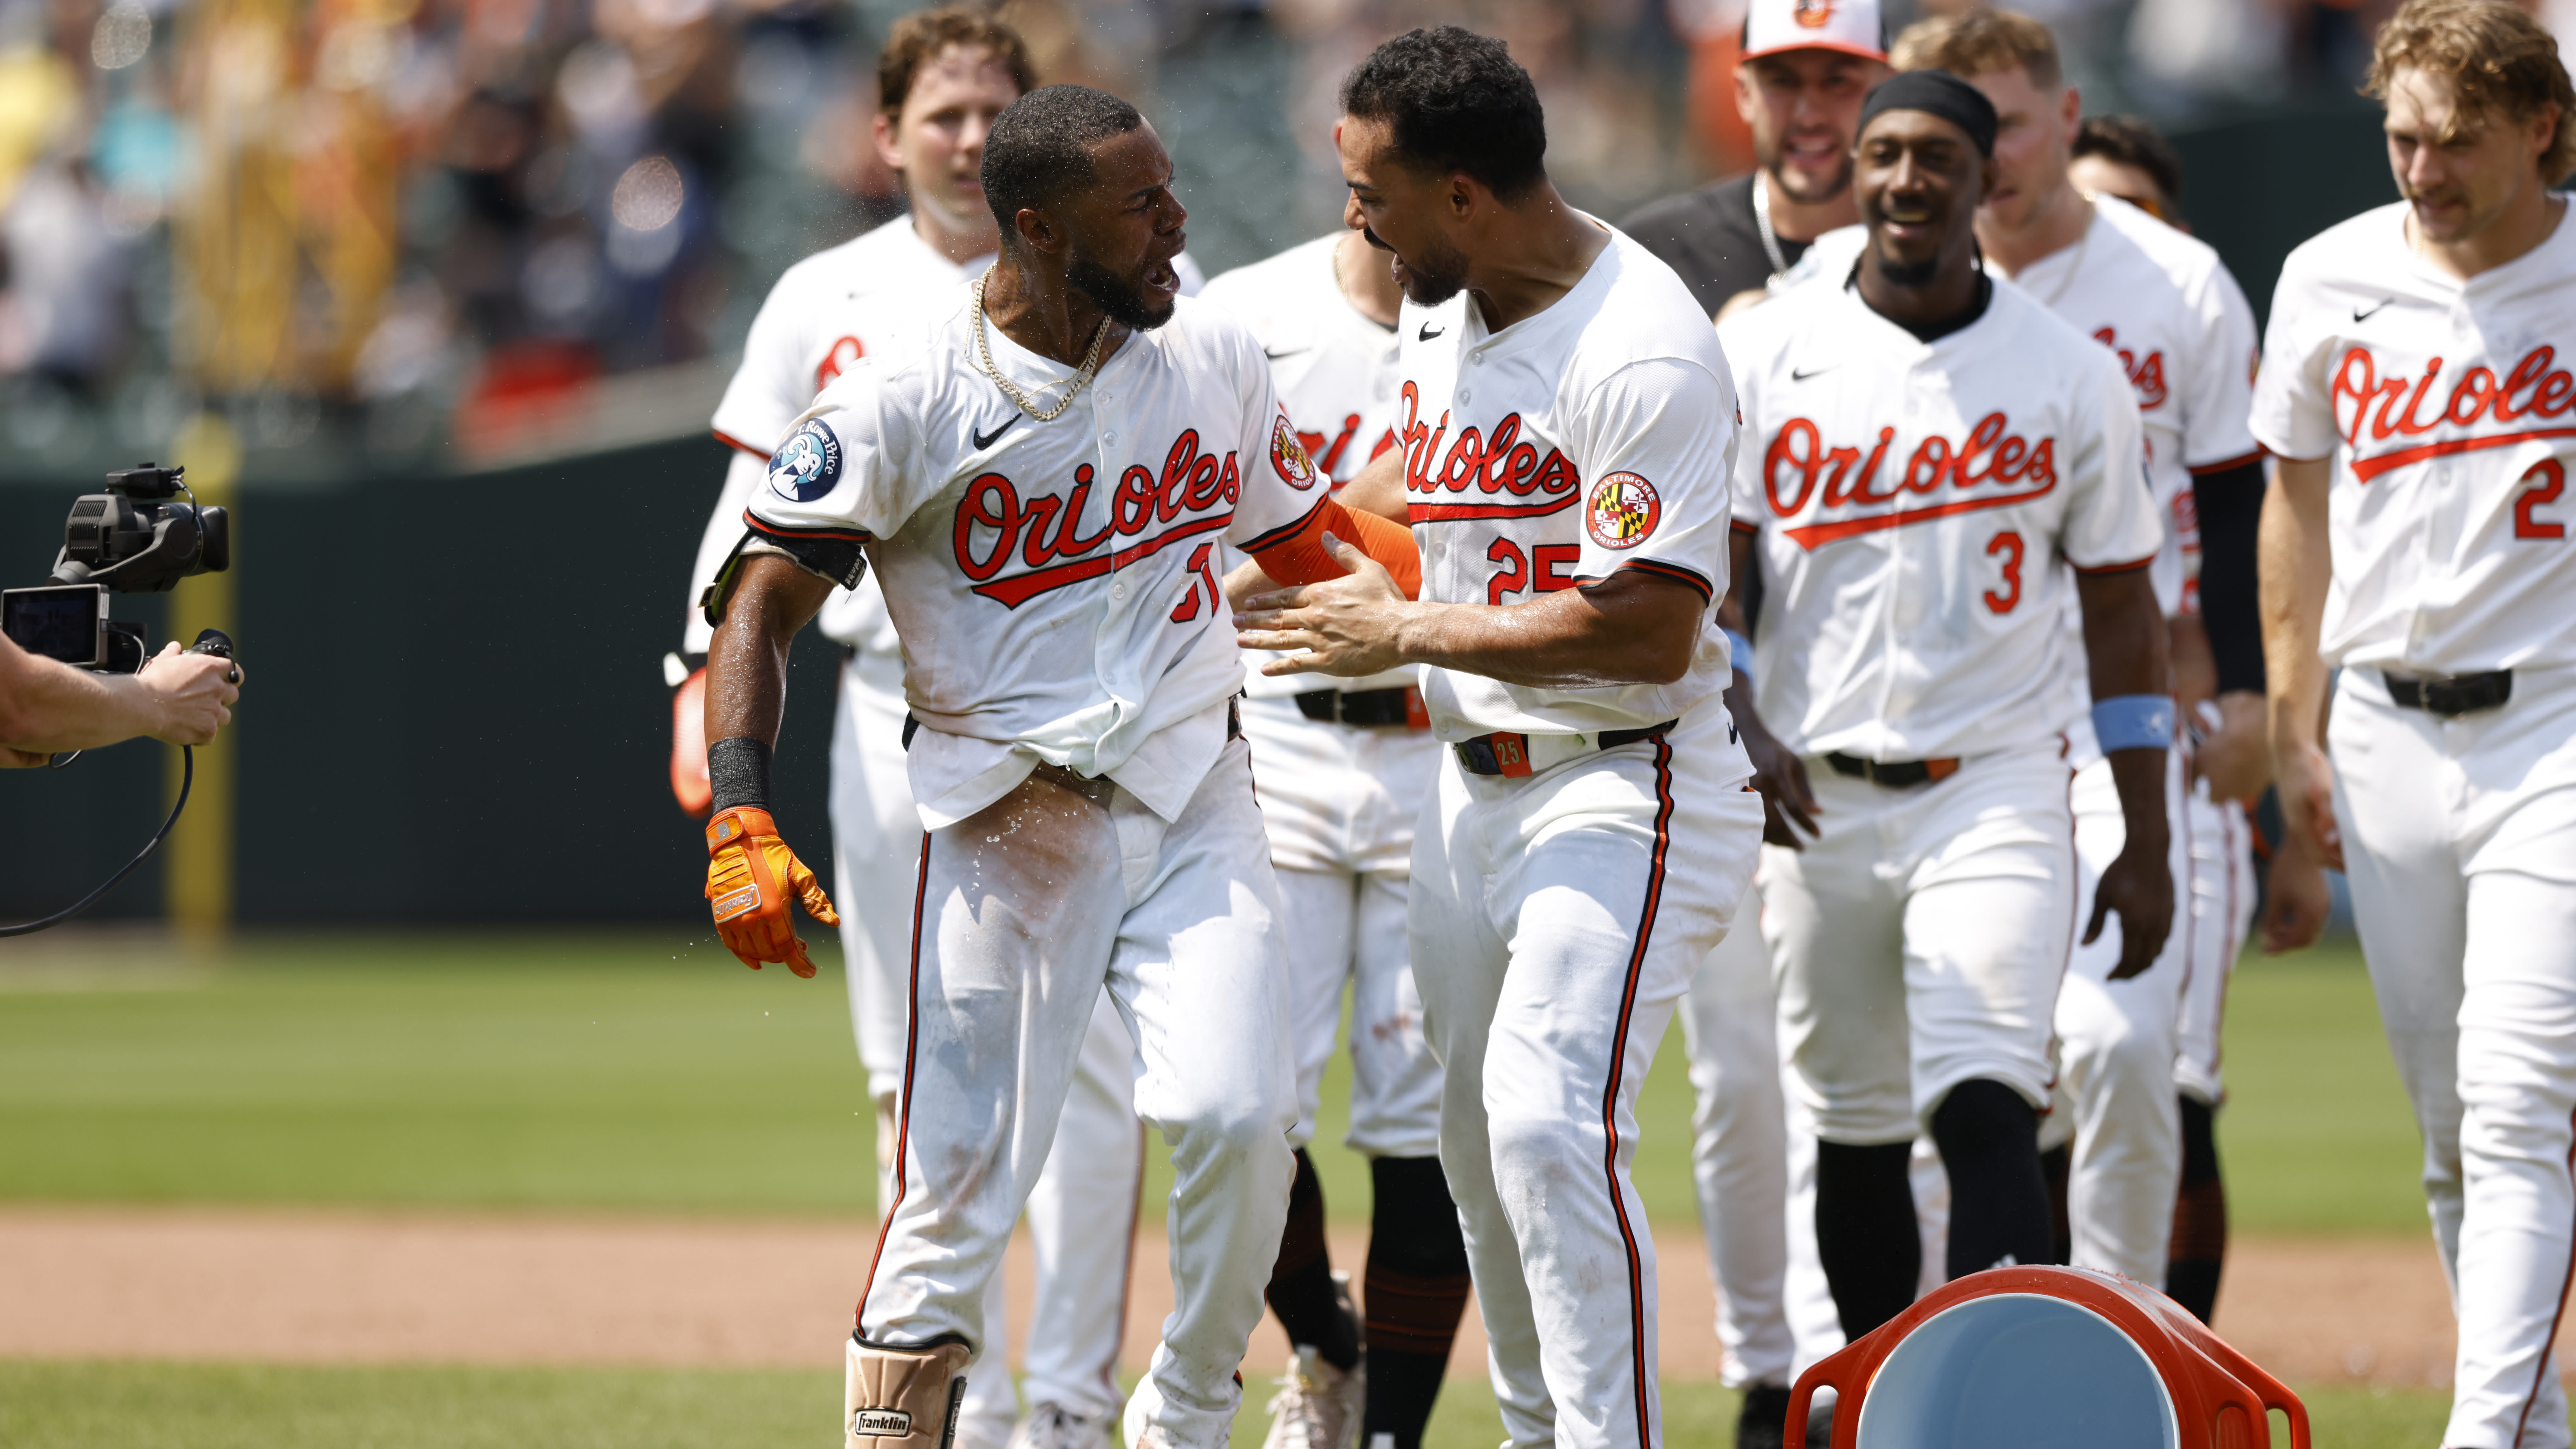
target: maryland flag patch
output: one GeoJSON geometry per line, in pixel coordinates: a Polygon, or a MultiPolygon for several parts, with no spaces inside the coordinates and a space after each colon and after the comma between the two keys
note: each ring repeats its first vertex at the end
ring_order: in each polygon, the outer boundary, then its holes
{"type": "Polygon", "coordinates": [[[1270,447],[1270,454],[1275,470],[1291,487],[1301,490],[1312,488],[1317,479],[1317,470],[1305,451],[1285,412],[1276,417],[1270,447]]]}
{"type": "Polygon", "coordinates": [[[1586,510],[1586,524],[1592,540],[1604,548],[1623,550],[1636,546],[1652,534],[1659,519],[1659,500],[1652,485],[1635,473],[1617,472],[1600,479],[1592,488],[1586,510]]]}

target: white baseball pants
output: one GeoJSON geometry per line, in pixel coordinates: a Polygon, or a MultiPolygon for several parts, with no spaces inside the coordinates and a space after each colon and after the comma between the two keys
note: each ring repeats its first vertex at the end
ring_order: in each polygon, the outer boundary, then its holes
{"type": "Polygon", "coordinates": [[[2224,1101],[2222,1042],[2226,996],[2233,969],[2250,933],[2257,899],[2252,849],[2253,829],[2242,807],[2234,801],[2212,801],[2206,781],[2196,782],[2187,807],[2191,880],[2189,926],[2192,933],[2178,1021],[2174,1083],[2177,1090],[2213,1107],[2224,1101]]]}
{"type": "Polygon", "coordinates": [[[2049,1050],[2054,1009],[2074,931],[2075,866],[2068,771],[2053,744],[1971,758],[1946,780],[1904,790],[1840,775],[1821,757],[1807,761],[1823,833],[1798,849],[1764,846],[1761,884],[1794,1090],[1822,1139],[1856,1146],[1911,1141],[1953,1086],[1982,1077],[2012,1087],[2038,1108],[2047,1106],[2053,1082],[2049,1050]]]}
{"type": "Polygon", "coordinates": [[[1440,1071],[1422,1034],[1420,997],[1410,968],[1405,937],[1414,828],[1441,750],[1429,731],[1320,722],[1306,718],[1290,697],[1247,699],[1240,708],[1282,901],[1299,1115],[1290,1145],[1305,1147],[1315,1133],[1322,1077],[1340,1031],[1344,983],[1350,984],[1352,1081],[1348,1146],[1369,1156],[1430,1157],[1438,1151],[1440,1071]]]}
{"type": "MultiPolygon", "coordinates": [[[[1093,1011],[1057,1132],[1067,1148],[1049,1157],[1026,1206],[1037,1271],[1024,1357],[1029,1403],[1053,1402],[1087,1416],[1115,1412],[1121,1401],[1114,1374],[1123,1325],[1144,1144],[1132,1104],[1132,1042],[1105,992],[1093,1011]],[[1131,1252],[1105,1252],[1110,1243],[1129,1243],[1131,1252]]],[[[908,1016],[907,970],[922,831],[908,783],[901,737],[905,710],[900,656],[861,648],[841,668],[830,754],[835,887],[855,1040],[882,1126],[896,1120],[908,1016]]],[[[1002,1449],[1020,1411],[1005,1352],[980,1360],[961,1408],[958,1436],[963,1449],[1002,1449]]],[[[1010,1338],[1004,1285],[996,1273],[985,1298],[985,1321],[974,1341],[998,1350],[1010,1338]]],[[[881,1210],[894,1199],[892,1141],[881,1144],[877,1201],[881,1210]]]]}
{"type": "Polygon", "coordinates": [[[955,1332],[980,1345],[983,1295],[1051,1147],[1097,998],[1105,983],[1134,1039],[1135,1109],[1170,1142],[1176,1180],[1168,1215],[1176,1309],[1125,1413],[1128,1442],[1222,1449],[1242,1392],[1236,1377],[1284,1223],[1292,1160],[1284,1138],[1295,1117],[1276,895],[1242,741],[1231,741],[1176,820],[1166,822],[1115,785],[1044,769],[977,816],[926,836],[920,857],[898,1187],[859,1306],[861,1337],[904,1346],[955,1332]]]}
{"type": "Polygon", "coordinates": [[[2452,1281],[2459,1328],[2453,1411],[2442,1443],[2450,1449],[2561,1449],[2570,1443],[2567,1405],[2549,1346],[2566,1301],[2576,1223],[2576,1010],[2576,669],[2516,670],[2511,701],[2497,709],[2447,719],[2393,705],[2374,671],[2346,669],[2332,714],[2328,744],[2337,772],[2336,802],[2358,926],[2387,1034],[2425,1139],[2424,1181],[2433,1227],[2452,1281]]]}
{"type": "Polygon", "coordinates": [[[1439,1154],[1460,1214],[1504,1428],[1513,1449],[1659,1445],[1653,1239],[1629,1175],[1636,1144],[1635,1098],[1679,999],[1734,917],[1758,848],[1761,809],[1723,709],[1710,708],[1663,737],[1583,756],[1523,778],[1475,776],[1445,758],[1415,846],[1410,940],[1431,1042],[1445,1069],[1439,1154]]]}
{"type": "MultiPolygon", "coordinates": [[[[2119,1273],[2161,1290],[2181,1169],[2181,1123],[2174,1085],[2179,1012],[2191,964],[2191,819],[2185,805],[2185,755],[2167,750],[2166,806],[2176,914],[2165,945],[2148,970],[2125,980],[2109,979],[2121,956],[2122,921],[2111,915],[2093,943],[2075,943],[2054,1013],[2060,1068],[2054,1109],[2042,1123],[2042,1148],[2071,1144],[2068,1196],[2072,1266],[2119,1273]]],[[[2108,759],[2097,759],[2076,773],[2072,796],[2079,875],[2075,919],[2079,929],[2091,917],[2095,886],[2125,844],[2125,823],[2108,759]]]]}
{"type": "Polygon", "coordinates": [[[1749,890],[1732,930],[1702,961],[1679,1008],[1694,1097],[1692,1164],[1701,1224],[1718,1296],[1716,1321],[1721,1382],[1734,1389],[1790,1383],[1795,1349],[1783,1296],[1788,1257],[1788,1132],[1769,953],[1759,928],[1760,897],[1749,890]]]}

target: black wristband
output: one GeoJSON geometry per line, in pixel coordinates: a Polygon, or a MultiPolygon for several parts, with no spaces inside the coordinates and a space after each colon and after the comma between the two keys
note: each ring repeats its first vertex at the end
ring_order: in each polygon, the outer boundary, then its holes
{"type": "Polygon", "coordinates": [[[716,741],[708,747],[707,755],[713,810],[719,812],[736,807],[769,808],[771,746],[751,737],[732,737],[716,741]]]}

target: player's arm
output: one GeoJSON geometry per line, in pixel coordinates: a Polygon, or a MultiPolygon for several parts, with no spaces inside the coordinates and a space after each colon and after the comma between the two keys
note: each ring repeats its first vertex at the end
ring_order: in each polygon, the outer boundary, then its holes
{"type": "Polygon", "coordinates": [[[2215,701],[2222,723],[2196,752],[2195,771],[2208,780],[2217,799],[2243,799],[2259,795],[2272,776],[2265,713],[2265,680],[2257,560],[2265,481],[2260,459],[2192,477],[2192,487],[2201,545],[2200,626],[2214,673],[2215,701]]]}
{"type": "Polygon", "coordinates": [[[1813,836],[1821,833],[1813,817],[1820,812],[1802,759],[1770,733],[1755,707],[1748,620],[1744,599],[1745,584],[1758,564],[1754,549],[1759,534],[1741,525],[1731,528],[1729,586],[1718,607],[1719,622],[1734,642],[1731,679],[1722,697],[1754,769],[1753,782],[1765,804],[1764,839],[1769,843],[1797,850],[1804,847],[1792,824],[1813,836]]]}
{"type": "Polygon", "coordinates": [[[2263,504],[2260,531],[2260,594],[2271,748],[2285,821],[2291,834],[2300,836],[2326,868],[2342,869],[2340,839],[2332,803],[2333,773],[2319,740],[2328,673],[2319,653],[2322,617],[2332,569],[2327,520],[2331,461],[2281,458],[2263,504]]]}
{"type": "Polygon", "coordinates": [[[1338,491],[1337,498],[1348,509],[1367,513],[1409,527],[1410,521],[1404,482],[1406,448],[1392,447],[1369,461],[1360,472],[1338,491]]]}
{"type": "Polygon", "coordinates": [[[2172,714],[2165,622],[2144,566],[2111,571],[2077,572],[2077,584],[2096,721],[2121,805],[2126,838],[2119,856],[2104,870],[2096,890],[2095,907],[2082,939],[2087,944],[2098,938],[2110,912],[2118,912],[2122,927],[2122,959],[2110,974],[2113,980],[2136,976],[2154,963],[2172,926],[2174,904],[2165,785],[2168,752],[2163,745],[2123,744],[2121,714],[2139,711],[2138,740],[2158,732],[2144,724],[2150,701],[2163,700],[2162,736],[2171,738],[2172,714]]]}
{"type": "Polygon", "coordinates": [[[781,839],[770,812],[769,766],[783,716],[788,653],[796,634],[818,613],[835,583],[776,553],[762,553],[739,559],[711,641],[705,692],[705,721],[713,812],[706,829],[710,866],[707,890],[720,936],[739,959],[756,971],[764,961],[785,961],[798,976],[812,977],[814,969],[794,931],[788,901],[800,899],[809,913],[828,926],[839,922],[818,882],[781,839]]]}
{"type": "Polygon", "coordinates": [[[1347,543],[1330,538],[1331,555],[1350,572],[1346,578],[1255,595],[1235,617],[1242,646],[1296,652],[1264,666],[1264,674],[1315,672],[1355,678],[1406,665],[1430,664],[1536,688],[1577,689],[1670,683],[1688,670],[1706,607],[1702,594],[1686,583],[1639,569],[1621,569],[1600,580],[1510,605],[1422,603],[1408,600],[1387,570],[1347,543]]]}

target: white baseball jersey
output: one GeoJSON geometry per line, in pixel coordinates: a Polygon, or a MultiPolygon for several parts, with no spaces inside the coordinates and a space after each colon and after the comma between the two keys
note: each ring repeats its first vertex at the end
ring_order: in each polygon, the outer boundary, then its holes
{"type": "Polygon", "coordinates": [[[2114,197],[2094,197],[2094,218],[2082,239],[2023,268],[2011,279],[2067,322],[2114,352],[2133,389],[2142,424],[2150,485],[2167,525],[2166,542],[2149,574],[2167,616],[2184,611],[2187,587],[2196,573],[2185,553],[2197,547],[2189,481],[2194,474],[2224,471],[2258,461],[2263,451],[2249,430],[2257,336],[2251,307],[2213,248],[2114,197]]]}
{"type": "MultiPolygon", "coordinates": [[[[715,437],[764,466],[816,395],[858,359],[881,349],[930,298],[945,296],[961,280],[984,270],[984,259],[961,267],[923,241],[906,214],[852,240],[802,259],[782,274],[754,318],[742,360],[712,417],[715,437]]],[[[710,521],[690,583],[684,649],[706,651],[712,633],[697,607],[697,595],[741,535],[742,513],[766,466],[735,468],[710,521]]],[[[896,642],[874,579],[831,596],[818,619],[818,627],[836,643],[890,653],[896,642]]]]}
{"type": "MultiPolygon", "coordinates": [[[[1268,356],[1281,403],[1309,457],[1337,491],[1380,453],[1397,446],[1395,432],[1399,355],[1396,332],[1365,317],[1347,300],[1334,269],[1335,250],[1345,233],[1335,233],[1212,279],[1201,294],[1203,299],[1230,312],[1253,332],[1268,356]]],[[[1336,678],[1314,674],[1250,675],[1246,688],[1252,697],[1280,697],[1317,689],[1365,690],[1413,684],[1416,672],[1408,667],[1363,678],[1336,678]]]]}
{"type": "MultiPolygon", "coordinates": [[[[1012,403],[980,369],[972,289],[960,287],[925,321],[923,334],[849,366],[798,423],[745,514],[756,531],[787,537],[844,539],[863,543],[904,646],[908,706],[925,727],[909,751],[909,773],[925,824],[940,830],[1008,793],[1041,761],[1113,779],[1166,820],[1175,818],[1225,743],[1220,705],[1240,687],[1242,672],[1214,561],[1220,540],[1254,547],[1301,524],[1326,495],[1275,400],[1266,357],[1240,325],[1185,298],[1164,328],[1130,335],[1059,417],[1041,424],[1012,403]]],[[[1023,349],[993,325],[981,328],[993,365],[1035,399],[1061,398],[1076,370],[1023,349]]]]}
{"type": "Polygon", "coordinates": [[[2115,358],[2007,281],[1993,280],[1991,304],[1973,324],[1926,344],[1872,310],[1837,276],[1791,289],[1719,329],[1742,390],[1747,440],[1738,458],[1737,522],[1758,534],[1767,587],[1757,648],[1758,702],[1767,725],[1794,750],[1894,761],[1983,754],[2047,740],[2067,727],[2074,704],[2062,681],[2081,670],[2061,622],[2073,585],[2059,559],[2088,572],[2145,567],[2157,554],[2164,532],[2145,479],[2137,408],[2115,358]]]}
{"type": "MultiPolygon", "coordinates": [[[[1622,233],[1611,237],[1579,283],[1551,306],[1494,333],[1468,292],[1432,309],[1406,303],[1399,320],[1403,378],[1399,407],[1410,517],[1423,562],[1422,600],[1507,606],[1634,567],[1685,583],[1713,601],[1727,586],[1728,484],[1737,442],[1737,408],[1727,362],[1685,286],[1667,265],[1622,233]]],[[[1710,608],[1688,671],[1671,684],[1561,690],[1521,686],[1443,668],[1424,668],[1423,690],[1434,728],[1445,742],[1497,731],[1568,735],[1643,727],[1678,718],[1720,694],[1730,674],[1726,643],[1710,608]]]]}
{"type": "Polygon", "coordinates": [[[2255,397],[2254,434],[2280,457],[2332,460],[2329,533],[2334,566],[2323,617],[2321,652],[2326,662],[2432,676],[2576,664],[2576,629],[2568,625],[2567,602],[2576,596],[2576,551],[2567,541],[2576,502],[2566,491],[2568,461],[2576,448],[2576,228],[2562,219],[2549,239],[2520,258],[2463,282],[2414,255],[2405,236],[2407,205],[2393,202],[2332,227],[2290,253],[2277,290],[2255,397]]]}

